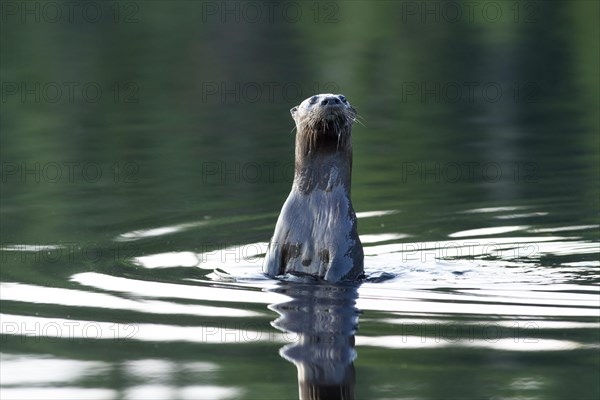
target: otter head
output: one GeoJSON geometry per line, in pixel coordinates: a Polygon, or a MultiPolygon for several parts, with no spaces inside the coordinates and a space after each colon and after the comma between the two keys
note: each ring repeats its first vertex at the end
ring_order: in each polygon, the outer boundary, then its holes
{"type": "Polygon", "coordinates": [[[356,111],[342,94],[319,94],[306,99],[298,106],[294,107],[290,110],[297,127],[297,150],[300,150],[300,154],[305,156],[311,153],[336,151],[341,150],[350,150],[351,127],[356,117],[356,111]]]}

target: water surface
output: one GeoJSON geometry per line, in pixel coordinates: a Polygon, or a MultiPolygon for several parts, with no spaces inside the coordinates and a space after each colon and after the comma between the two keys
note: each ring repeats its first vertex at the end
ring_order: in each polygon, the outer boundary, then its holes
{"type": "Polygon", "coordinates": [[[7,399],[290,399],[336,393],[359,399],[595,399],[600,397],[600,270],[598,73],[598,4],[593,2],[483,2],[471,17],[462,4],[458,20],[444,2],[427,2],[431,13],[423,13],[424,2],[285,3],[302,8],[301,17],[276,15],[256,21],[239,2],[232,15],[219,13],[221,2],[116,2],[97,19],[77,13],[56,21],[35,2],[9,2],[17,8],[3,9],[0,40],[2,77],[1,144],[2,169],[0,282],[1,314],[0,398],[7,399]],[[289,109],[315,92],[343,92],[358,109],[362,123],[353,128],[354,162],[352,195],[365,252],[366,281],[354,285],[277,281],[261,275],[261,261],[292,180],[293,136],[289,109]]]}

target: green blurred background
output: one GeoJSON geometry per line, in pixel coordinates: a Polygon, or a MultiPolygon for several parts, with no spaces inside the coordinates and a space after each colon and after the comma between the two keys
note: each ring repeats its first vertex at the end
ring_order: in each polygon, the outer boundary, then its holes
{"type": "MultiPolygon", "coordinates": [[[[1,1],[0,72],[1,239],[3,248],[74,243],[96,251],[115,252],[116,239],[147,228],[180,227],[167,235],[147,235],[116,258],[104,257],[98,262],[77,252],[75,260],[61,261],[6,251],[2,256],[1,281],[82,289],[69,280],[74,273],[93,271],[154,281],[180,283],[185,278],[205,278],[206,271],[189,268],[149,271],[131,266],[130,257],[176,251],[200,252],[233,245],[268,241],[280,209],[291,186],[294,139],[289,109],[311,95],[323,92],[343,93],[358,110],[362,123],[354,126],[353,200],[356,211],[400,210],[382,219],[366,218],[358,225],[361,235],[395,232],[409,235],[414,242],[443,240],[458,230],[526,224],[536,228],[598,224],[600,160],[599,78],[600,64],[599,2],[595,1],[541,1],[445,2],[439,1],[212,2],[192,1],[43,2],[1,1]],[[509,222],[463,211],[491,207],[520,207],[542,213],[544,218],[514,217],[509,222]]],[[[400,372],[407,381],[426,385],[404,389],[427,398],[480,398],[489,392],[518,396],[532,393],[509,387],[509,381],[534,371],[543,383],[539,398],[594,398],[598,393],[593,350],[578,350],[571,353],[490,353],[488,349],[403,349],[391,354],[387,348],[367,347],[359,349],[358,392],[369,398],[391,396],[400,372]],[[477,384],[462,384],[468,374],[477,384]]],[[[207,359],[224,367],[216,380],[249,388],[248,397],[295,395],[295,370],[277,355],[279,343],[241,345],[236,347],[181,343],[121,343],[108,346],[94,341],[49,343],[15,337],[3,342],[3,352],[44,354],[88,360],[125,361],[148,355],[178,361],[207,359]],[[265,368],[280,385],[273,388],[263,381],[265,368]]],[[[70,316],[93,320],[152,322],[156,316],[120,310],[91,309],[13,301],[3,303],[3,312],[19,315],[70,316]]],[[[82,384],[122,389],[128,386],[117,363],[113,371],[82,384]]],[[[545,258],[542,268],[552,268],[564,261],[589,261],[590,255],[567,249],[563,258],[545,258]]],[[[379,315],[372,312],[362,321],[364,333],[386,335],[395,328],[367,318],[379,315]]],[[[174,315],[162,317],[165,323],[195,325],[206,321],[174,315]]],[[[577,232],[582,241],[598,241],[598,229],[577,232]]],[[[264,304],[245,303],[242,297],[237,307],[265,313],[264,304]]],[[[581,336],[586,344],[598,337],[588,329],[581,336]]],[[[264,315],[254,320],[267,327],[274,315],[264,315]]],[[[567,329],[556,334],[576,335],[567,329]]]]}
{"type": "MultiPolygon", "coordinates": [[[[544,2],[485,2],[467,7],[464,3],[380,1],[263,3],[259,2],[144,1],[50,6],[43,2],[3,2],[1,43],[3,192],[2,197],[2,238],[9,242],[45,241],[49,236],[66,240],[82,235],[115,234],[137,227],[207,215],[276,213],[289,189],[292,174],[284,168],[293,161],[293,123],[287,110],[316,92],[343,92],[358,109],[364,123],[354,129],[353,197],[357,211],[410,207],[407,224],[428,210],[455,205],[465,198],[476,204],[532,200],[543,202],[566,187],[584,207],[597,208],[599,151],[599,66],[598,3],[594,1],[544,2]],[[52,183],[57,170],[56,162],[63,177],[52,183]]],[[[270,236],[267,229],[246,234],[254,240],[270,236]]]]}

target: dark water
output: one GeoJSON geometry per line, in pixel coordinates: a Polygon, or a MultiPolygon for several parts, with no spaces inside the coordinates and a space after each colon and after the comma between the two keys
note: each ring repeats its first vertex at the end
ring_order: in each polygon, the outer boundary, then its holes
{"type": "Polygon", "coordinates": [[[354,397],[358,399],[597,399],[600,395],[599,82],[599,5],[592,1],[446,3],[442,2],[243,2],[157,1],[67,3],[6,1],[1,3],[1,281],[0,398],[5,399],[273,399],[354,397]],[[318,92],[344,93],[357,108],[365,125],[355,125],[353,191],[369,280],[356,287],[269,280],[260,273],[261,259],[292,181],[293,137],[289,108],[318,92]]]}

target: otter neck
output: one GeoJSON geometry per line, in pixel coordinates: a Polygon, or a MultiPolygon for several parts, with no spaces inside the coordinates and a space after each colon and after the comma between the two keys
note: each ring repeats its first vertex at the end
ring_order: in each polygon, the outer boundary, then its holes
{"type": "Polygon", "coordinates": [[[299,131],[296,140],[295,168],[294,185],[301,193],[308,194],[314,190],[330,191],[334,188],[340,185],[344,187],[346,192],[350,195],[351,183],[352,157],[352,147],[348,137],[340,146],[337,142],[332,144],[330,138],[326,138],[321,143],[317,142],[310,145],[299,131]]]}

